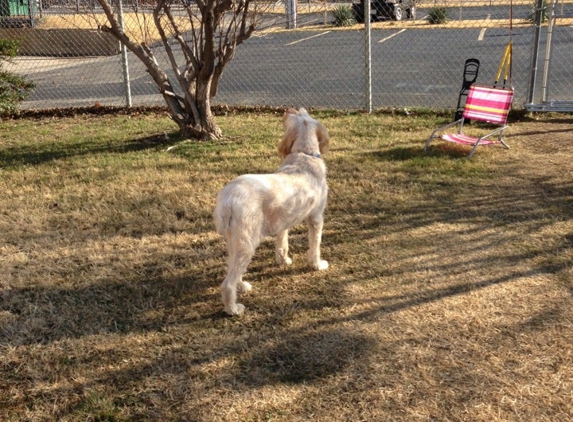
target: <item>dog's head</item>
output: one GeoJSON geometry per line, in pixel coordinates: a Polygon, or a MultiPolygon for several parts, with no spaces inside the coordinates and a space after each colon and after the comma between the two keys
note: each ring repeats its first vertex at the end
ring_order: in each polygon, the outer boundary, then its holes
{"type": "Polygon", "coordinates": [[[293,152],[301,152],[313,155],[327,153],[329,146],[329,135],[327,129],[319,122],[312,118],[304,108],[297,110],[290,108],[285,111],[283,118],[283,122],[285,129],[285,134],[278,146],[279,155],[283,158],[293,152]]]}

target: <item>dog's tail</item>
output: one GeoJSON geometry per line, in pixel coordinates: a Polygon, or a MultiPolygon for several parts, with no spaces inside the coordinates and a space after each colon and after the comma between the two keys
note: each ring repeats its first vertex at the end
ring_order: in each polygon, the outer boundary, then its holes
{"type": "Polygon", "coordinates": [[[232,220],[233,210],[232,204],[228,203],[230,199],[221,194],[219,194],[213,216],[215,224],[216,231],[226,239],[228,238],[227,234],[231,227],[232,220]]]}

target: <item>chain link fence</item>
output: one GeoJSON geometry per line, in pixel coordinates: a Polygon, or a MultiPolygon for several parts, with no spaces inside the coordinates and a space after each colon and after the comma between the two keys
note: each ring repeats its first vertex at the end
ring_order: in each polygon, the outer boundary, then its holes
{"type": "Polygon", "coordinates": [[[547,19],[547,24],[534,40],[534,55],[537,59],[531,73],[530,92],[526,109],[534,111],[562,111],[573,112],[573,97],[571,93],[572,68],[571,64],[573,57],[571,50],[573,43],[573,25],[571,21],[572,11],[572,5],[564,2],[552,1],[548,4],[544,4],[544,15],[547,19]]]}
{"type": "MultiPolygon", "coordinates": [[[[369,41],[364,23],[340,28],[334,25],[333,11],[341,7],[352,8],[352,3],[300,2],[291,10],[283,2],[270,3],[264,16],[265,24],[248,40],[238,47],[234,58],[225,70],[214,104],[269,106],[300,106],[345,109],[366,109],[370,97],[373,108],[455,108],[463,80],[464,62],[470,58],[478,59],[480,64],[477,83],[493,85],[507,44],[512,42],[513,50],[509,82],[516,88],[514,107],[553,99],[573,100],[572,56],[573,38],[573,0],[554,2],[556,14],[551,35],[551,69],[546,73],[536,71],[543,67],[548,44],[547,22],[543,23],[538,33],[533,22],[535,1],[451,0],[421,0],[398,21],[389,16],[378,17],[370,24],[369,41]],[[428,20],[438,9],[446,12],[448,19],[446,23],[431,25],[428,20]]],[[[36,84],[36,88],[22,105],[23,109],[35,109],[89,106],[124,106],[129,102],[134,106],[164,105],[153,81],[137,58],[129,52],[122,58],[120,46],[110,35],[98,30],[98,4],[93,0],[30,0],[28,16],[13,16],[12,10],[0,9],[0,38],[18,38],[21,42],[20,54],[7,69],[24,76],[36,84]]],[[[143,36],[165,70],[170,67],[161,45],[151,34],[139,30],[152,1],[123,1],[123,20],[134,36],[143,36]]],[[[372,0],[373,8],[385,0],[372,0]]]]}

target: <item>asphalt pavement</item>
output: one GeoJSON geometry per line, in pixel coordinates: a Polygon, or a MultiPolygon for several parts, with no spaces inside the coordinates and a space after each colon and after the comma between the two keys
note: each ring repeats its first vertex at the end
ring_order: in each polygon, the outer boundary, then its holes
{"type": "MultiPolygon", "coordinates": [[[[364,108],[366,95],[365,32],[359,29],[339,30],[324,24],[324,13],[299,15],[299,29],[292,31],[268,31],[257,33],[238,48],[235,56],[226,69],[215,102],[236,105],[298,105],[347,109],[364,108]]],[[[515,104],[525,103],[531,72],[531,56],[534,32],[533,25],[518,25],[510,32],[506,26],[475,25],[465,28],[460,21],[446,28],[438,27],[432,28],[400,27],[400,23],[389,22],[382,27],[374,24],[371,34],[371,53],[372,97],[374,107],[454,107],[462,80],[463,64],[467,58],[474,57],[481,61],[479,83],[492,84],[505,47],[511,38],[513,45],[512,82],[516,89],[515,104]]],[[[124,83],[120,57],[80,58],[17,58],[10,69],[26,75],[36,83],[37,87],[23,108],[63,107],[99,104],[125,105],[124,83]]],[[[163,103],[155,86],[142,64],[130,52],[128,61],[132,96],[135,105],[163,103]]],[[[563,62],[563,66],[553,66],[555,80],[571,80],[569,59],[573,40],[573,27],[560,27],[561,36],[553,51],[554,62],[563,62]]],[[[508,6],[463,8],[457,12],[470,22],[508,18],[508,6]]],[[[569,84],[555,92],[564,99],[573,99],[573,85],[569,84]]],[[[513,7],[514,21],[522,19],[530,9],[525,6],[513,7]]],[[[160,47],[156,51],[160,62],[166,59],[160,47]]],[[[418,9],[418,19],[422,19],[428,10],[418,9]]]]}

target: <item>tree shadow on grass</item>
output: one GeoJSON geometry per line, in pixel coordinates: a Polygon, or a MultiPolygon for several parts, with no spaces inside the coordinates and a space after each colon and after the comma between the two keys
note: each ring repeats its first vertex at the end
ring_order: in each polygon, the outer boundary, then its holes
{"type": "Polygon", "coordinates": [[[0,167],[9,167],[27,165],[36,165],[56,160],[82,156],[105,154],[120,154],[155,149],[159,147],[164,148],[177,144],[180,141],[175,134],[168,136],[161,134],[123,141],[114,141],[104,145],[103,142],[93,142],[87,139],[82,142],[76,142],[73,149],[69,148],[67,144],[47,144],[45,147],[40,144],[23,147],[16,147],[0,148],[0,167]]]}
{"type": "MultiPolygon", "coordinates": [[[[169,327],[228,319],[223,310],[219,286],[226,274],[224,242],[219,239],[203,240],[199,246],[161,249],[151,248],[154,254],[132,255],[131,270],[120,264],[131,255],[122,255],[121,250],[112,248],[108,252],[100,251],[96,260],[84,257],[86,250],[79,249],[74,256],[55,262],[52,256],[37,257],[38,279],[48,271],[50,280],[67,281],[60,283],[43,284],[37,280],[35,285],[20,287],[6,285],[0,279],[0,344],[13,346],[48,345],[63,339],[80,339],[85,336],[159,332],[169,327]],[[109,268],[101,266],[104,261],[109,268]]],[[[255,286],[255,293],[245,300],[261,308],[267,305],[257,305],[256,288],[267,279],[296,277],[308,273],[306,266],[301,264],[301,257],[296,257],[299,264],[286,267],[275,265],[273,244],[265,242],[258,251],[250,265],[247,277],[255,286]]],[[[295,234],[292,249],[300,248],[295,234]]]]}
{"type": "Polygon", "coordinates": [[[405,162],[413,160],[417,161],[423,159],[431,159],[444,157],[459,158],[467,158],[471,151],[471,147],[465,147],[460,145],[448,143],[437,143],[430,146],[426,152],[423,147],[398,147],[385,150],[371,152],[370,156],[377,159],[381,159],[386,161],[405,162]]]}
{"type": "Polygon", "coordinates": [[[342,328],[324,327],[320,330],[292,331],[279,340],[272,338],[259,344],[254,350],[244,355],[239,364],[239,369],[236,374],[237,378],[246,384],[252,386],[261,386],[280,383],[297,384],[310,382],[330,376],[345,370],[349,366],[371,353],[374,341],[366,335],[342,328]]]}
{"type": "Polygon", "coordinates": [[[85,336],[160,331],[166,326],[174,322],[183,323],[195,320],[199,315],[194,305],[216,302],[219,298],[208,291],[208,287],[190,273],[190,277],[168,279],[158,276],[151,276],[146,280],[134,279],[121,282],[108,280],[79,287],[36,286],[32,287],[7,289],[0,294],[1,303],[0,310],[11,316],[4,323],[0,336],[2,343],[14,346],[47,345],[63,339],[77,339],[85,336]]]}

